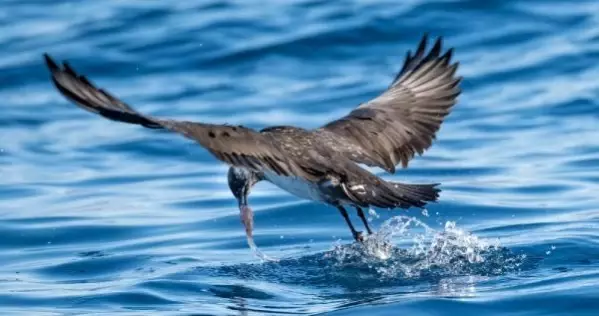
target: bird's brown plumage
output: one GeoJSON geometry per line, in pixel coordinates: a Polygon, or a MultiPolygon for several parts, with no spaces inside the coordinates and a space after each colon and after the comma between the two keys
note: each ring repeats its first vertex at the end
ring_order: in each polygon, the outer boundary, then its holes
{"type": "Polygon", "coordinates": [[[415,54],[408,52],[402,68],[386,91],[355,109],[346,116],[328,123],[319,131],[330,138],[336,137],[337,149],[343,152],[355,162],[380,167],[394,174],[396,165],[401,163],[405,168],[416,153],[421,154],[430,147],[441,124],[455,103],[460,92],[459,84],[462,78],[455,75],[459,63],[451,64],[453,48],[442,54],[442,43],[440,37],[427,54],[426,49],[428,39],[426,34],[422,39],[415,54]]]}
{"type": "Polygon", "coordinates": [[[51,57],[46,54],[45,59],[47,65],[51,72],[53,82],[61,93],[82,108],[112,120],[141,125],[148,128],[159,129],[166,129],[183,135],[197,142],[209,151],[217,158],[233,166],[243,167],[260,172],[263,168],[284,176],[302,174],[295,164],[274,145],[269,134],[264,134],[242,126],[221,125],[156,118],[139,113],[127,104],[91,83],[85,76],[77,74],[73,68],[65,62],[61,68],[51,57]]]}
{"type": "Polygon", "coordinates": [[[448,115],[460,92],[459,86],[460,78],[455,76],[457,63],[451,64],[452,49],[441,55],[441,42],[439,38],[430,51],[426,52],[427,36],[422,39],[415,54],[408,53],[403,67],[387,90],[377,97],[361,105],[346,116],[331,122],[321,128],[313,130],[283,126],[266,128],[260,131],[240,126],[221,125],[157,118],[140,113],[124,102],[93,84],[84,76],[79,74],[66,62],[60,67],[48,54],[44,56],[56,88],[66,97],[82,108],[112,120],[139,125],[154,129],[166,129],[183,135],[197,142],[220,160],[232,166],[246,168],[255,172],[271,172],[280,176],[302,178],[315,184],[333,180],[338,184],[338,200],[327,201],[333,204],[347,201],[360,206],[398,207],[423,206],[428,202],[436,200],[439,191],[435,185],[414,186],[393,184],[382,179],[360,167],[358,163],[381,167],[391,172],[395,172],[395,166],[401,162],[405,167],[411,158],[429,148],[444,118],[448,115]]]}

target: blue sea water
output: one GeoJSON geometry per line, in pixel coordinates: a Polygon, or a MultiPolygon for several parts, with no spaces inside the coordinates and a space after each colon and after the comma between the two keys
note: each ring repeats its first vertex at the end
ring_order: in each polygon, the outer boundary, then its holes
{"type": "Polygon", "coordinates": [[[322,1],[318,0],[266,1],[91,1],[3,0],[0,9],[0,315],[296,315],[599,315],[599,2],[542,0],[438,1],[322,1]],[[406,50],[413,49],[424,32],[444,37],[446,46],[454,48],[464,82],[460,101],[439,132],[435,145],[407,169],[383,177],[397,181],[442,183],[441,200],[422,211],[371,210],[371,225],[380,230],[365,247],[354,245],[344,221],[334,208],[300,200],[264,182],[256,186],[249,200],[255,209],[255,239],[261,250],[282,260],[262,263],[247,246],[236,206],[226,184],[226,168],[200,147],[182,137],[107,121],[73,107],[53,89],[40,54],[47,52],[59,59],[68,59],[75,68],[143,112],[158,116],[260,127],[279,123],[315,128],[382,92],[401,66],[406,50]]]}

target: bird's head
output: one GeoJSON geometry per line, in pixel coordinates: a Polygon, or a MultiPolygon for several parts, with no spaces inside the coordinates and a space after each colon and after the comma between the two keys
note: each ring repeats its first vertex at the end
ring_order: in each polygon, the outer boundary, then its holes
{"type": "Polygon", "coordinates": [[[234,167],[230,167],[228,173],[228,184],[231,191],[237,200],[240,209],[249,207],[248,204],[248,196],[250,192],[252,187],[258,182],[262,180],[262,178],[259,173],[254,172],[244,168],[234,167]]]}

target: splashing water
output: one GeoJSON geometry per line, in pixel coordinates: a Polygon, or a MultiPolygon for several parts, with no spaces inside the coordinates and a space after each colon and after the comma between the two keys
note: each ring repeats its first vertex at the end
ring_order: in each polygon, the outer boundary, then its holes
{"type": "Polygon", "coordinates": [[[507,249],[499,246],[498,241],[492,242],[485,241],[457,227],[455,222],[447,222],[443,230],[439,231],[431,228],[424,223],[415,218],[403,216],[397,216],[388,220],[383,224],[378,232],[367,237],[363,244],[358,243],[347,245],[336,244],[331,252],[324,256],[333,261],[336,267],[367,267],[383,277],[389,277],[416,278],[426,276],[438,276],[436,277],[463,275],[473,273],[486,275],[503,273],[517,270],[524,260],[526,255],[516,256],[507,249]],[[405,248],[394,246],[392,242],[395,237],[401,237],[405,242],[411,239],[412,245],[405,248]]]}
{"type": "MultiPolygon", "coordinates": [[[[472,234],[457,227],[455,222],[447,221],[442,231],[435,230],[414,217],[396,216],[384,222],[378,232],[366,237],[362,243],[342,244],[338,241],[332,250],[319,257],[318,261],[325,260],[321,266],[328,270],[363,272],[361,277],[381,282],[393,279],[439,278],[472,275],[497,275],[509,272],[518,271],[526,259],[526,255],[515,255],[506,248],[501,247],[498,241],[491,242],[483,240],[472,234]],[[394,241],[402,241],[405,247],[394,246],[394,241]]],[[[281,263],[294,259],[283,260],[268,256],[259,250],[253,239],[253,211],[248,208],[242,208],[240,215],[245,227],[248,245],[257,257],[266,262],[281,263]]],[[[453,284],[451,279],[445,283],[446,287],[453,284]]],[[[439,288],[444,293],[447,289],[439,288]]]]}
{"type": "Polygon", "coordinates": [[[380,216],[379,215],[374,209],[370,208],[368,211],[369,216],[368,219],[370,222],[373,218],[377,218],[377,220],[380,216]]]}
{"type": "MultiPolygon", "coordinates": [[[[304,255],[294,258],[284,258],[275,262],[262,262],[258,264],[243,263],[229,266],[207,267],[199,268],[207,273],[215,270],[219,273],[262,282],[269,280],[277,283],[329,288],[336,287],[352,291],[366,288],[381,291],[407,286],[413,291],[431,291],[443,296],[472,296],[476,294],[478,282],[488,280],[494,276],[530,269],[535,260],[522,255],[515,254],[508,249],[481,239],[457,227],[454,222],[447,222],[442,230],[435,230],[415,218],[396,216],[384,222],[378,232],[367,237],[364,243],[343,244],[339,242],[329,251],[304,255]]],[[[254,243],[249,233],[247,242],[254,243]]],[[[258,251],[253,244],[254,251],[258,251]]]]}

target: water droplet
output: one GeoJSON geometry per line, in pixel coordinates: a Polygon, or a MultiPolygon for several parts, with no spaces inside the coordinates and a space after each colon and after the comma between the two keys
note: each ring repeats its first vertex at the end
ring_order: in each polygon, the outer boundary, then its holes
{"type": "Polygon", "coordinates": [[[484,241],[472,234],[457,227],[456,222],[446,222],[440,230],[433,229],[414,217],[396,216],[384,222],[378,232],[368,236],[363,243],[353,243],[349,245],[337,242],[331,252],[326,255],[329,259],[334,260],[334,265],[343,268],[357,265],[374,270],[380,276],[379,280],[383,280],[387,277],[418,277],[435,269],[435,273],[442,273],[446,275],[461,275],[472,272],[472,269],[485,269],[486,273],[503,273],[507,270],[516,270],[524,258],[520,256],[507,257],[497,238],[491,242],[484,241]],[[412,247],[399,248],[393,244],[393,239],[398,237],[413,241],[412,247]]]}
{"type": "Polygon", "coordinates": [[[371,208],[369,208],[368,212],[369,216],[368,220],[370,221],[371,220],[374,218],[380,218],[379,214],[373,209],[371,208]]]}

